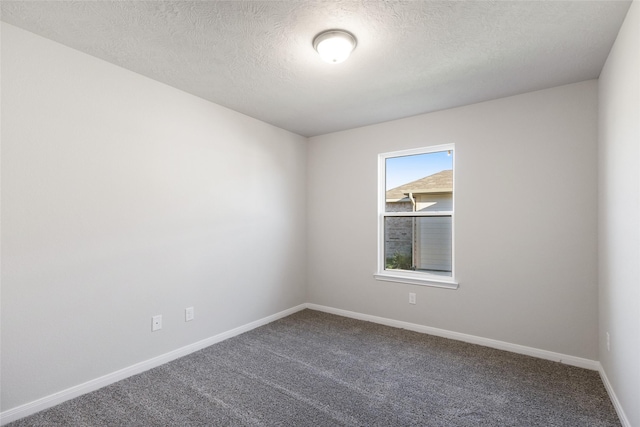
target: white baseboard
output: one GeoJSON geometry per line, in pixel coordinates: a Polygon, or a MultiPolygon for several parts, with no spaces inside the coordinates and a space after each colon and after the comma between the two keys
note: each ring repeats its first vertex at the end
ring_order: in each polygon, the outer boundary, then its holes
{"type": "Polygon", "coordinates": [[[307,308],[328,313],[370,322],[437,336],[484,346],[539,358],[558,362],[578,367],[598,371],[600,365],[598,361],[553,352],[520,345],[451,331],[380,317],[308,303],[307,308]]]}
{"type": "Polygon", "coordinates": [[[143,372],[230,338],[290,315],[306,308],[306,304],[302,304],[222,333],[142,362],[75,386],[0,413],[0,426],[4,425],[43,410],[124,379],[143,372]]]}
{"type": "Polygon", "coordinates": [[[212,345],[292,314],[306,308],[356,319],[461,341],[558,362],[578,367],[599,371],[608,393],[612,400],[624,427],[631,427],[599,362],[591,360],[481,337],[365,314],[309,303],[305,303],[203,340],[95,379],[0,413],[0,426],[25,417],[113,383],[143,372],[212,345]]]}
{"type": "Polygon", "coordinates": [[[623,427],[631,427],[631,424],[626,415],[618,399],[602,365],[598,362],[600,376],[603,382],[609,396],[612,402],[618,416],[623,427]]]}
{"type": "Polygon", "coordinates": [[[588,359],[581,358],[501,341],[464,334],[426,326],[385,318],[349,311],[315,304],[307,303],[307,308],[328,313],[384,325],[442,337],[467,342],[484,346],[558,362],[586,369],[598,371],[605,387],[623,427],[632,427],[628,419],[600,362],[588,359]]]}

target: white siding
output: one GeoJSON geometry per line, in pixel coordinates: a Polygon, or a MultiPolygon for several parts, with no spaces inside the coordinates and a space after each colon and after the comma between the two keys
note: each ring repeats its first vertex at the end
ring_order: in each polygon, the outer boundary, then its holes
{"type": "Polygon", "coordinates": [[[453,211],[453,205],[452,192],[447,194],[432,194],[416,195],[416,205],[417,211],[453,211]]]}
{"type": "MultiPolygon", "coordinates": [[[[416,226],[415,259],[416,269],[421,270],[452,271],[452,221],[450,217],[425,217],[417,219],[416,226]]],[[[453,202],[452,193],[447,194],[425,194],[416,196],[417,211],[453,211],[453,202]]]]}
{"type": "Polygon", "coordinates": [[[452,222],[451,217],[423,217],[416,220],[416,233],[418,241],[416,245],[416,269],[423,270],[451,271],[452,267],[452,222]]]}

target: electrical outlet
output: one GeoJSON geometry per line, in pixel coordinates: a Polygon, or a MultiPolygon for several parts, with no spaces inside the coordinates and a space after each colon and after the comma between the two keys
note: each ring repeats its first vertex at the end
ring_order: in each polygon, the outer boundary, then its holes
{"type": "Polygon", "coordinates": [[[416,304],[416,294],[414,293],[409,293],[409,303],[412,304],[416,304]]]}
{"type": "Polygon", "coordinates": [[[155,331],[162,329],[162,315],[157,315],[152,317],[152,332],[155,331]]]}
{"type": "Polygon", "coordinates": [[[194,320],[195,315],[194,311],[194,307],[189,307],[185,309],[185,320],[186,322],[194,320]]]}
{"type": "Polygon", "coordinates": [[[607,351],[610,351],[610,336],[608,332],[606,332],[606,343],[607,351]]]}

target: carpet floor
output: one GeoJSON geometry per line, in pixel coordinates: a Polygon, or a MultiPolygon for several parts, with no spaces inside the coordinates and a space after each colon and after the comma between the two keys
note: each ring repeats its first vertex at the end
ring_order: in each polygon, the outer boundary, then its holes
{"type": "Polygon", "coordinates": [[[431,426],[581,426],[621,426],[597,372],[475,345],[310,310],[305,310],[269,324],[10,424],[11,427],[34,426],[431,426]]]}

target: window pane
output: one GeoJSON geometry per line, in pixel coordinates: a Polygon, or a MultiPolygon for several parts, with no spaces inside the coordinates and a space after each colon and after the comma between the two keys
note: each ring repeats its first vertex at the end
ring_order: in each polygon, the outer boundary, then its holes
{"type": "Polygon", "coordinates": [[[451,276],[452,268],[452,216],[431,216],[429,217],[385,217],[384,222],[385,270],[410,270],[446,276],[451,276]]]}
{"type": "Polygon", "coordinates": [[[413,217],[386,217],[384,225],[385,238],[384,242],[385,252],[385,269],[393,269],[412,270],[414,266],[413,261],[413,243],[414,223],[415,221],[413,217]]]}
{"type": "Polygon", "coordinates": [[[406,212],[430,210],[445,211],[452,211],[453,177],[453,157],[451,151],[443,151],[430,153],[406,156],[392,157],[385,159],[385,212],[406,212]]]}

